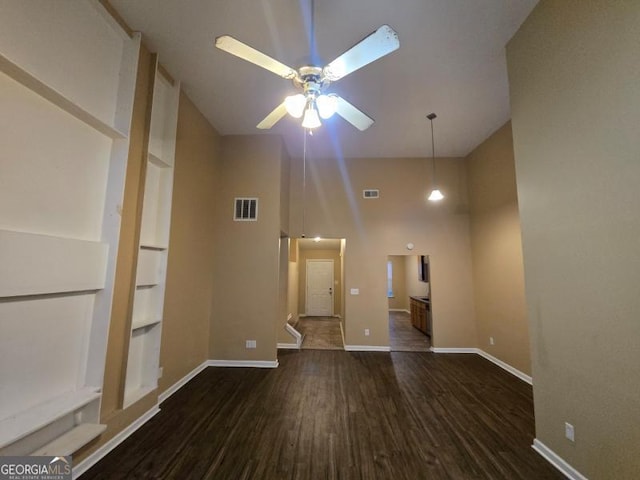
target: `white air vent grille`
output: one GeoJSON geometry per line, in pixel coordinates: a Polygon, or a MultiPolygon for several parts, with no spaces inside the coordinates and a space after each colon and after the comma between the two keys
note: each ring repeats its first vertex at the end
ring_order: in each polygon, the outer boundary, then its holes
{"type": "Polygon", "coordinates": [[[235,198],[234,221],[257,221],[258,199],[256,198],[235,198]]]}
{"type": "Polygon", "coordinates": [[[377,189],[366,189],[364,190],[363,191],[363,198],[368,199],[374,199],[379,198],[380,194],[379,190],[377,189]]]}

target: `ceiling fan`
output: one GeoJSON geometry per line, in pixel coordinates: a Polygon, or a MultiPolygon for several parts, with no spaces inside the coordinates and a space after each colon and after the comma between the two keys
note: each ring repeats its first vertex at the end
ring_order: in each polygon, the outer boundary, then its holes
{"type": "MultiPolygon", "coordinates": [[[[304,65],[296,70],[274,59],[246,44],[228,35],[219,36],[215,40],[215,47],[259,66],[293,82],[303,92],[288,97],[256,126],[260,129],[269,129],[288,113],[295,118],[303,118],[302,126],[308,130],[321,126],[321,119],[328,119],[335,113],[362,131],[367,130],[375,121],[347,101],[334,93],[324,93],[329,84],[336,81],[399,48],[398,34],[389,25],[383,25],[324,67],[313,65],[304,65]]],[[[314,35],[312,18],[311,41],[313,43],[314,35]]],[[[313,2],[310,8],[313,16],[313,2]]],[[[316,50],[312,43],[312,52],[316,50]]]]}

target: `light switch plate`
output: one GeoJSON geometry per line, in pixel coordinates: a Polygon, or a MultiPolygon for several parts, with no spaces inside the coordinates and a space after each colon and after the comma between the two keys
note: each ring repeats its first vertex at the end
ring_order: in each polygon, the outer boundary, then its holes
{"type": "Polygon", "coordinates": [[[359,289],[357,288],[351,288],[350,290],[350,294],[353,295],[359,295],[359,289]]]}

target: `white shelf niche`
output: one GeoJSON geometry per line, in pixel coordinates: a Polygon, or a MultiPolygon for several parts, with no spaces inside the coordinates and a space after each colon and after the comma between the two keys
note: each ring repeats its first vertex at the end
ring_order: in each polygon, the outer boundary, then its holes
{"type": "Polygon", "coordinates": [[[117,210],[122,201],[141,34],[127,35],[107,18],[104,8],[95,0],[79,2],[52,2],[44,0],[3,4],[0,37],[0,93],[5,122],[0,123],[0,168],[3,172],[0,191],[0,216],[4,239],[13,244],[22,237],[28,245],[15,247],[25,263],[12,267],[22,278],[18,289],[11,281],[12,272],[0,267],[0,284],[5,285],[0,303],[0,433],[1,455],[25,455],[73,436],[73,449],[89,439],[84,424],[98,424],[101,394],[120,219],[117,210]],[[72,262],[68,272],[45,271],[66,268],[65,262],[72,262]]]}
{"type": "Polygon", "coordinates": [[[163,309],[169,241],[176,133],[180,82],[170,81],[162,72],[160,66],[156,63],[153,92],[145,184],[140,231],[140,241],[136,274],[136,288],[134,300],[123,404],[126,408],[157,388],[163,309]]]}
{"type": "Polygon", "coordinates": [[[169,167],[156,159],[150,156],[147,164],[140,238],[140,245],[144,247],[163,249],[168,248],[173,180],[173,168],[169,167]]]}
{"type": "Polygon", "coordinates": [[[4,230],[0,230],[0,264],[5,274],[0,275],[0,297],[7,297],[29,295],[37,295],[66,292],[78,292],[103,289],[105,285],[108,245],[99,242],[95,242],[4,230]]]}
{"type": "Polygon", "coordinates": [[[153,286],[149,287],[138,287],[135,291],[132,321],[132,330],[138,329],[161,322],[163,311],[163,289],[159,286],[153,286]]]}
{"type": "Polygon", "coordinates": [[[157,388],[157,383],[159,363],[161,328],[161,323],[156,323],[145,327],[136,329],[132,331],[129,347],[125,385],[125,389],[123,406],[126,408],[157,388]]]}
{"type": "Polygon", "coordinates": [[[148,150],[150,157],[167,166],[173,167],[174,163],[176,135],[179,94],[179,87],[178,83],[165,77],[160,68],[157,68],[154,85],[148,150]]]}
{"type": "Polygon", "coordinates": [[[30,0],[26,2],[4,2],[2,10],[2,28],[0,32],[0,50],[3,54],[0,63],[0,68],[14,78],[59,106],[82,119],[112,138],[128,136],[128,125],[118,121],[118,97],[121,93],[119,76],[121,72],[123,56],[130,40],[121,29],[114,28],[99,11],[100,6],[92,5],[91,1],[70,1],[30,0]]]}
{"type": "Polygon", "coordinates": [[[141,248],[138,255],[138,260],[136,274],[136,287],[147,287],[157,285],[164,281],[165,271],[165,263],[166,251],[153,249],[141,248]]]}
{"type": "Polygon", "coordinates": [[[82,420],[84,408],[96,411],[101,395],[97,389],[89,388],[83,388],[78,390],[68,391],[29,408],[15,413],[8,417],[0,420],[0,455],[25,455],[31,453],[50,441],[41,439],[51,437],[47,429],[61,430],[54,438],[68,431],[75,426],[75,421],[82,420]],[[31,434],[35,434],[32,438],[28,438],[31,434]]]}

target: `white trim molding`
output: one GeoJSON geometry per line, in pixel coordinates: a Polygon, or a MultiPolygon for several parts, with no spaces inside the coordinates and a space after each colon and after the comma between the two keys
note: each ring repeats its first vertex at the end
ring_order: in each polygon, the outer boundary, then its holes
{"type": "Polygon", "coordinates": [[[293,345],[291,344],[278,344],[278,348],[295,348],[300,349],[303,341],[304,336],[294,327],[288,323],[285,323],[285,329],[289,335],[295,339],[294,347],[288,347],[283,345],[293,345]]]}
{"type": "Polygon", "coordinates": [[[94,452],[88,456],[77,465],[73,467],[72,474],[73,480],[79,477],[124,441],[160,411],[159,407],[156,405],[137,419],[94,452]]]}
{"type": "Polygon", "coordinates": [[[409,313],[411,312],[407,309],[403,309],[399,308],[400,309],[391,308],[387,310],[390,312],[400,312],[409,313]]]}
{"type": "Polygon", "coordinates": [[[208,367],[233,367],[256,368],[277,368],[279,364],[278,360],[272,361],[263,361],[241,360],[210,360],[206,363],[208,367]]]}
{"type": "Polygon", "coordinates": [[[158,395],[158,403],[161,404],[167,399],[201,372],[208,367],[207,361],[205,361],[171,386],[158,395]]]}
{"type": "Polygon", "coordinates": [[[431,347],[431,351],[434,353],[467,353],[477,354],[479,353],[477,348],[447,348],[431,347]]]}
{"type": "Polygon", "coordinates": [[[345,345],[345,351],[351,351],[374,352],[390,352],[390,346],[382,346],[360,345],[345,345]]]}
{"type": "Polygon", "coordinates": [[[278,343],[277,346],[278,349],[300,349],[300,348],[297,344],[293,343],[278,343]]]}
{"type": "Polygon", "coordinates": [[[532,377],[499,359],[478,348],[445,348],[431,347],[431,351],[434,353],[453,353],[476,354],[491,362],[525,382],[532,385],[532,377]]]}
{"type": "Polygon", "coordinates": [[[534,450],[570,480],[589,480],[558,455],[550,449],[543,443],[535,438],[532,447],[534,450]]]}
{"type": "Polygon", "coordinates": [[[519,378],[532,386],[533,382],[532,377],[501,360],[478,348],[478,354],[493,363],[502,368],[513,375],[519,378]]]}

